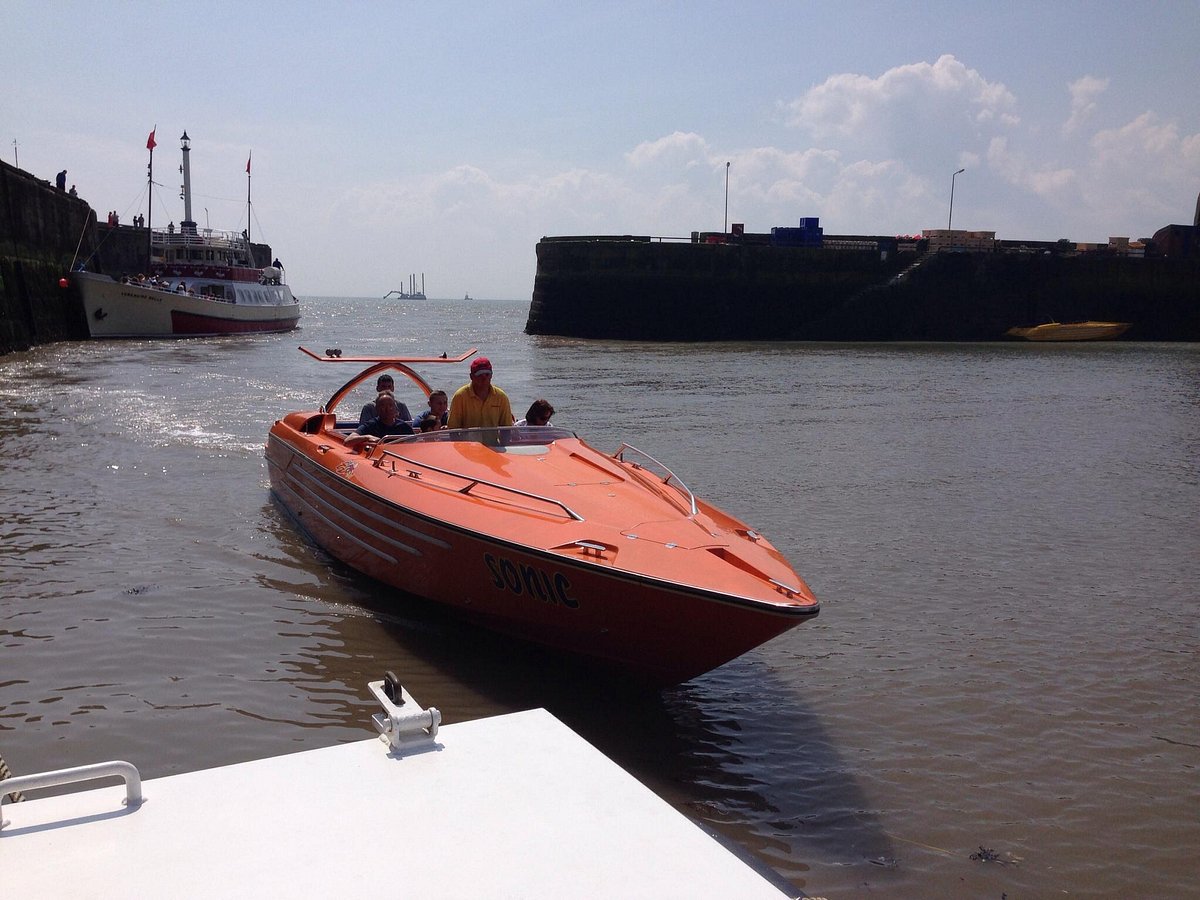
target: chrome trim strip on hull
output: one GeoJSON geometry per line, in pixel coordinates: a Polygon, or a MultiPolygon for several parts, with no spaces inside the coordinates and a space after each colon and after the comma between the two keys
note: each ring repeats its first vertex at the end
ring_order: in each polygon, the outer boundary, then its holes
{"type": "MultiPolygon", "coordinates": [[[[449,550],[451,545],[441,540],[422,533],[363,507],[358,508],[354,517],[327,499],[317,498],[325,507],[334,511],[343,519],[350,521],[380,540],[413,555],[422,556],[422,551],[413,546],[396,540],[374,529],[364,527],[358,517],[370,519],[432,545],[442,550],[449,550]]],[[[298,480],[302,479],[313,492],[320,491],[325,492],[327,496],[331,494],[337,499],[342,499],[330,486],[321,481],[317,473],[309,471],[301,465],[298,480]]],[[[290,465],[285,477],[292,477],[290,465]]],[[[301,454],[301,460],[308,460],[301,454]]]]}

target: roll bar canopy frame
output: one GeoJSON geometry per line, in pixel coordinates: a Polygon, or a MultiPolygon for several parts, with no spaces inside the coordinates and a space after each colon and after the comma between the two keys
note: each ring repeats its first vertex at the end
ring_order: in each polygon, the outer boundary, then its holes
{"type": "Polygon", "coordinates": [[[301,352],[322,363],[366,363],[367,367],[336,390],[320,411],[324,414],[330,414],[347,394],[359,384],[387,371],[395,370],[406,376],[420,388],[427,398],[432,391],[430,385],[411,368],[409,364],[457,364],[465,361],[478,352],[477,347],[453,357],[343,356],[340,351],[328,351],[322,356],[300,345],[301,352]]]}

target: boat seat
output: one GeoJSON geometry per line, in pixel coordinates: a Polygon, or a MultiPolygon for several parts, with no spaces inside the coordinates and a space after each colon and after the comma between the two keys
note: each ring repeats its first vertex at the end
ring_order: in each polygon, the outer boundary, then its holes
{"type": "Polygon", "coordinates": [[[307,434],[318,434],[326,425],[326,420],[334,417],[323,414],[316,414],[308,418],[303,424],[302,431],[307,434]]]}

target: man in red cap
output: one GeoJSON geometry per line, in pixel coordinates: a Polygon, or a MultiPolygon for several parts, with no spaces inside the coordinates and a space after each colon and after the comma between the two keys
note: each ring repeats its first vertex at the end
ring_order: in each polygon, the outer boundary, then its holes
{"type": "Polygon", "coordinates": [[[492,367],[487,357],[478,357],[470,364],[470,382],[457,390],[451,400],[447,424],[448,429],[511,426],[514,421],[509,400],[505,392],[492,384],[492,367]]]}

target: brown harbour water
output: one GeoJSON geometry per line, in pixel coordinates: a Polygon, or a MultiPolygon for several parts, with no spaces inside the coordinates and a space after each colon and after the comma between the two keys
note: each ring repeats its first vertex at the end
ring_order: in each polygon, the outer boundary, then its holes
{"type": "MultiPolygon", "coordinates": [[[[122,757],[150,778],[366,738],[373,705],[364,683],[390,669],[450,722],[543,705],[694,820],[748,853],[803,893],[827,897],[1200,897],[1200,622],[1200,344],[972,345],[646,344],[525,337],[526,303],[306,299],[301,330],[290,335],[187,341],[58,344],[0,358],[0,752],[16,775],[122,757]],[[629,694],[518,645],[394,603],[387,590],[330,561],[270,498],[262,450],[269,423],[283,411],[317,406],[351,370],[310,362],[296,346],[354,354],[459,352],[475,345],[490,358],[519,415],[537,395],[554,402],[557,422],[610,451],[625,439],[667,463],[697,493],[756,525],[785,553],[825,604],[820,618],[705,676],[666,692],[629,694]]],[[[465,381],[465,366],[428,373],[450,390],[465,381]]]]}

